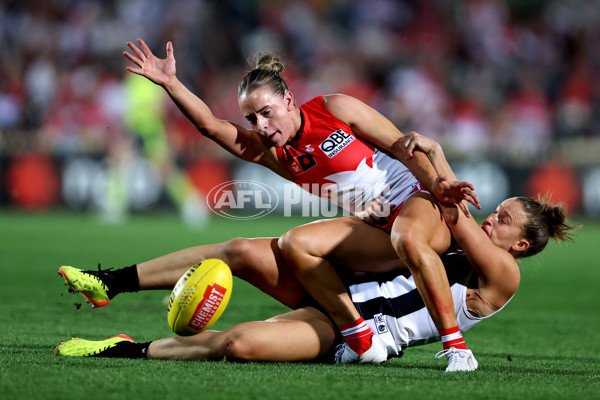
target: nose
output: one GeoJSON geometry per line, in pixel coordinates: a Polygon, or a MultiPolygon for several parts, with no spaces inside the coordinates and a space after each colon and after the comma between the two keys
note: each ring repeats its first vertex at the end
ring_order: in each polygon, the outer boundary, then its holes
{"type": "Polygon", "coordinates": [[[490,215],[483,221],[482,226],[489,225],[493,224],[492,223],[492,219],[494,215],[495,214],[492,214],[490,215]]]}
{"type": "Polygon", "coordinates": [[[268,123],[266,118],[260,116],[258,117],[257,118],[256,125],[259,130],[263,132],[266,132],[268,127],[268,123]]]}

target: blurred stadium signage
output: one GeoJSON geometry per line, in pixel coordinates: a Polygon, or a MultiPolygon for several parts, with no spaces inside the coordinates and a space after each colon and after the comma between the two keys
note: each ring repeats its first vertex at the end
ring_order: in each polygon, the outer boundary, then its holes
{"type": "MultiPolygon", "coordinates": [[[[87,156],[65,157],[28,155],[0,156],[0,205],[32,209],[44,209],[62,205],[75,210],[93,210],[112,220],[118,221],[129,211],[151,210],[159,207],[173,208],[177,205],[166,196],[167,188],[150,162],[141,157],[134,158],[117,169],[111,167],[105,160],[87,156]]],[[[485,161],[464,163],[451,163],[458,179],[473,182],[483,207],[482,211],[472,210],[474,214],[484,215],[494,210],[498,203],[508,197],[522,195],[532,196],[550,194],[553,200],[563,202],[571,213],[584,213],[590,216],[600,216],[600,167],[596,165],[584,165],[576,167],[570,164],[552,161],[529,166],[517,166],[485,161]]],[[[235,219],[255,219],[272,213],[285,216],[336,217],[348,214],[324,198],[313,195],[259,165],[234,162],[223,167],[232,170],[231,178],[224,181],[225,173],[219,174],[216,165],[210,164],[210,175],[213,183],[203,175],[203,186],[194,181],[197,190],[214,215],[235,219]]]]}

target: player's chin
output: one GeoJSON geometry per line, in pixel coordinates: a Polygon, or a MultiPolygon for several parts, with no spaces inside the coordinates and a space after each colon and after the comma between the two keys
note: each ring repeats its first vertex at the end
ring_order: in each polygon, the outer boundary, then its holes
{"type": "Polygon", "coordinates": [[[284,146],[288,143],[286,141],[279,139],[274,139],[269,141],[271,142],[273,147],[279,148],[284,146]]]}
{"type": "Polygon", "coordinates": [[[272,144],[275,147],[282,147],[286,145],[288,141],[288,137],[290,137],[283,134],[279,131],[276,131],[272,136],[268,137],[268,139],[272,144]]]}

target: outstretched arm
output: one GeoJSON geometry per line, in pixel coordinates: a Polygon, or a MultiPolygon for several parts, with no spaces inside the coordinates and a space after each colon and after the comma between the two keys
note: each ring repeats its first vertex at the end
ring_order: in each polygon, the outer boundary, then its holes
{"type": "Polygon", "coordinates": [[[257,134],[234,123],[216,118],[208,106],[181,83],[176,76],[176,62],[172,43],[168,42],[166,46],[166,58],[162,59],[156,57],[142,39],[138,38],[139,47],[131,42],[127,43],[133,54],[127,51],[122,54],[137,66],[126,66],[127,71],[139,75],[164,88],[174,102],[182,112],[202,134],[213,140],[237,157],[249,161],[269,166],[271,162],[270,154],[257,134]]]}

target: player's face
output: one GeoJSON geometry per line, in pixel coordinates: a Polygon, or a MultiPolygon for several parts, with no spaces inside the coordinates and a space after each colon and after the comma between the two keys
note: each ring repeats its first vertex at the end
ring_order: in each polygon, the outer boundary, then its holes
{"type": "Polygon", "coordinates": [[[498,206],[495,212],[488,216],[482,224],[482,228],[487,234],[495,245],[512,252],[525,250],[529,246],[528,242],[523,239],[523,227],[527,220],[527,216],[518,200],[514,199],[507,199],[498,206]]]}
{"type": "Polygon", "coordinates": [[[240,97],[239,102],[240,110],[250,125],[252,130],[262,135],[276,147],[281,147],[285,145],[295,133],[298,128],[293,126],[292,112],[295,108],[291,92],[287,92],[283,97],[271,91],[269,87],[265,86],[254,90],[247,94],[240,97]]]}

